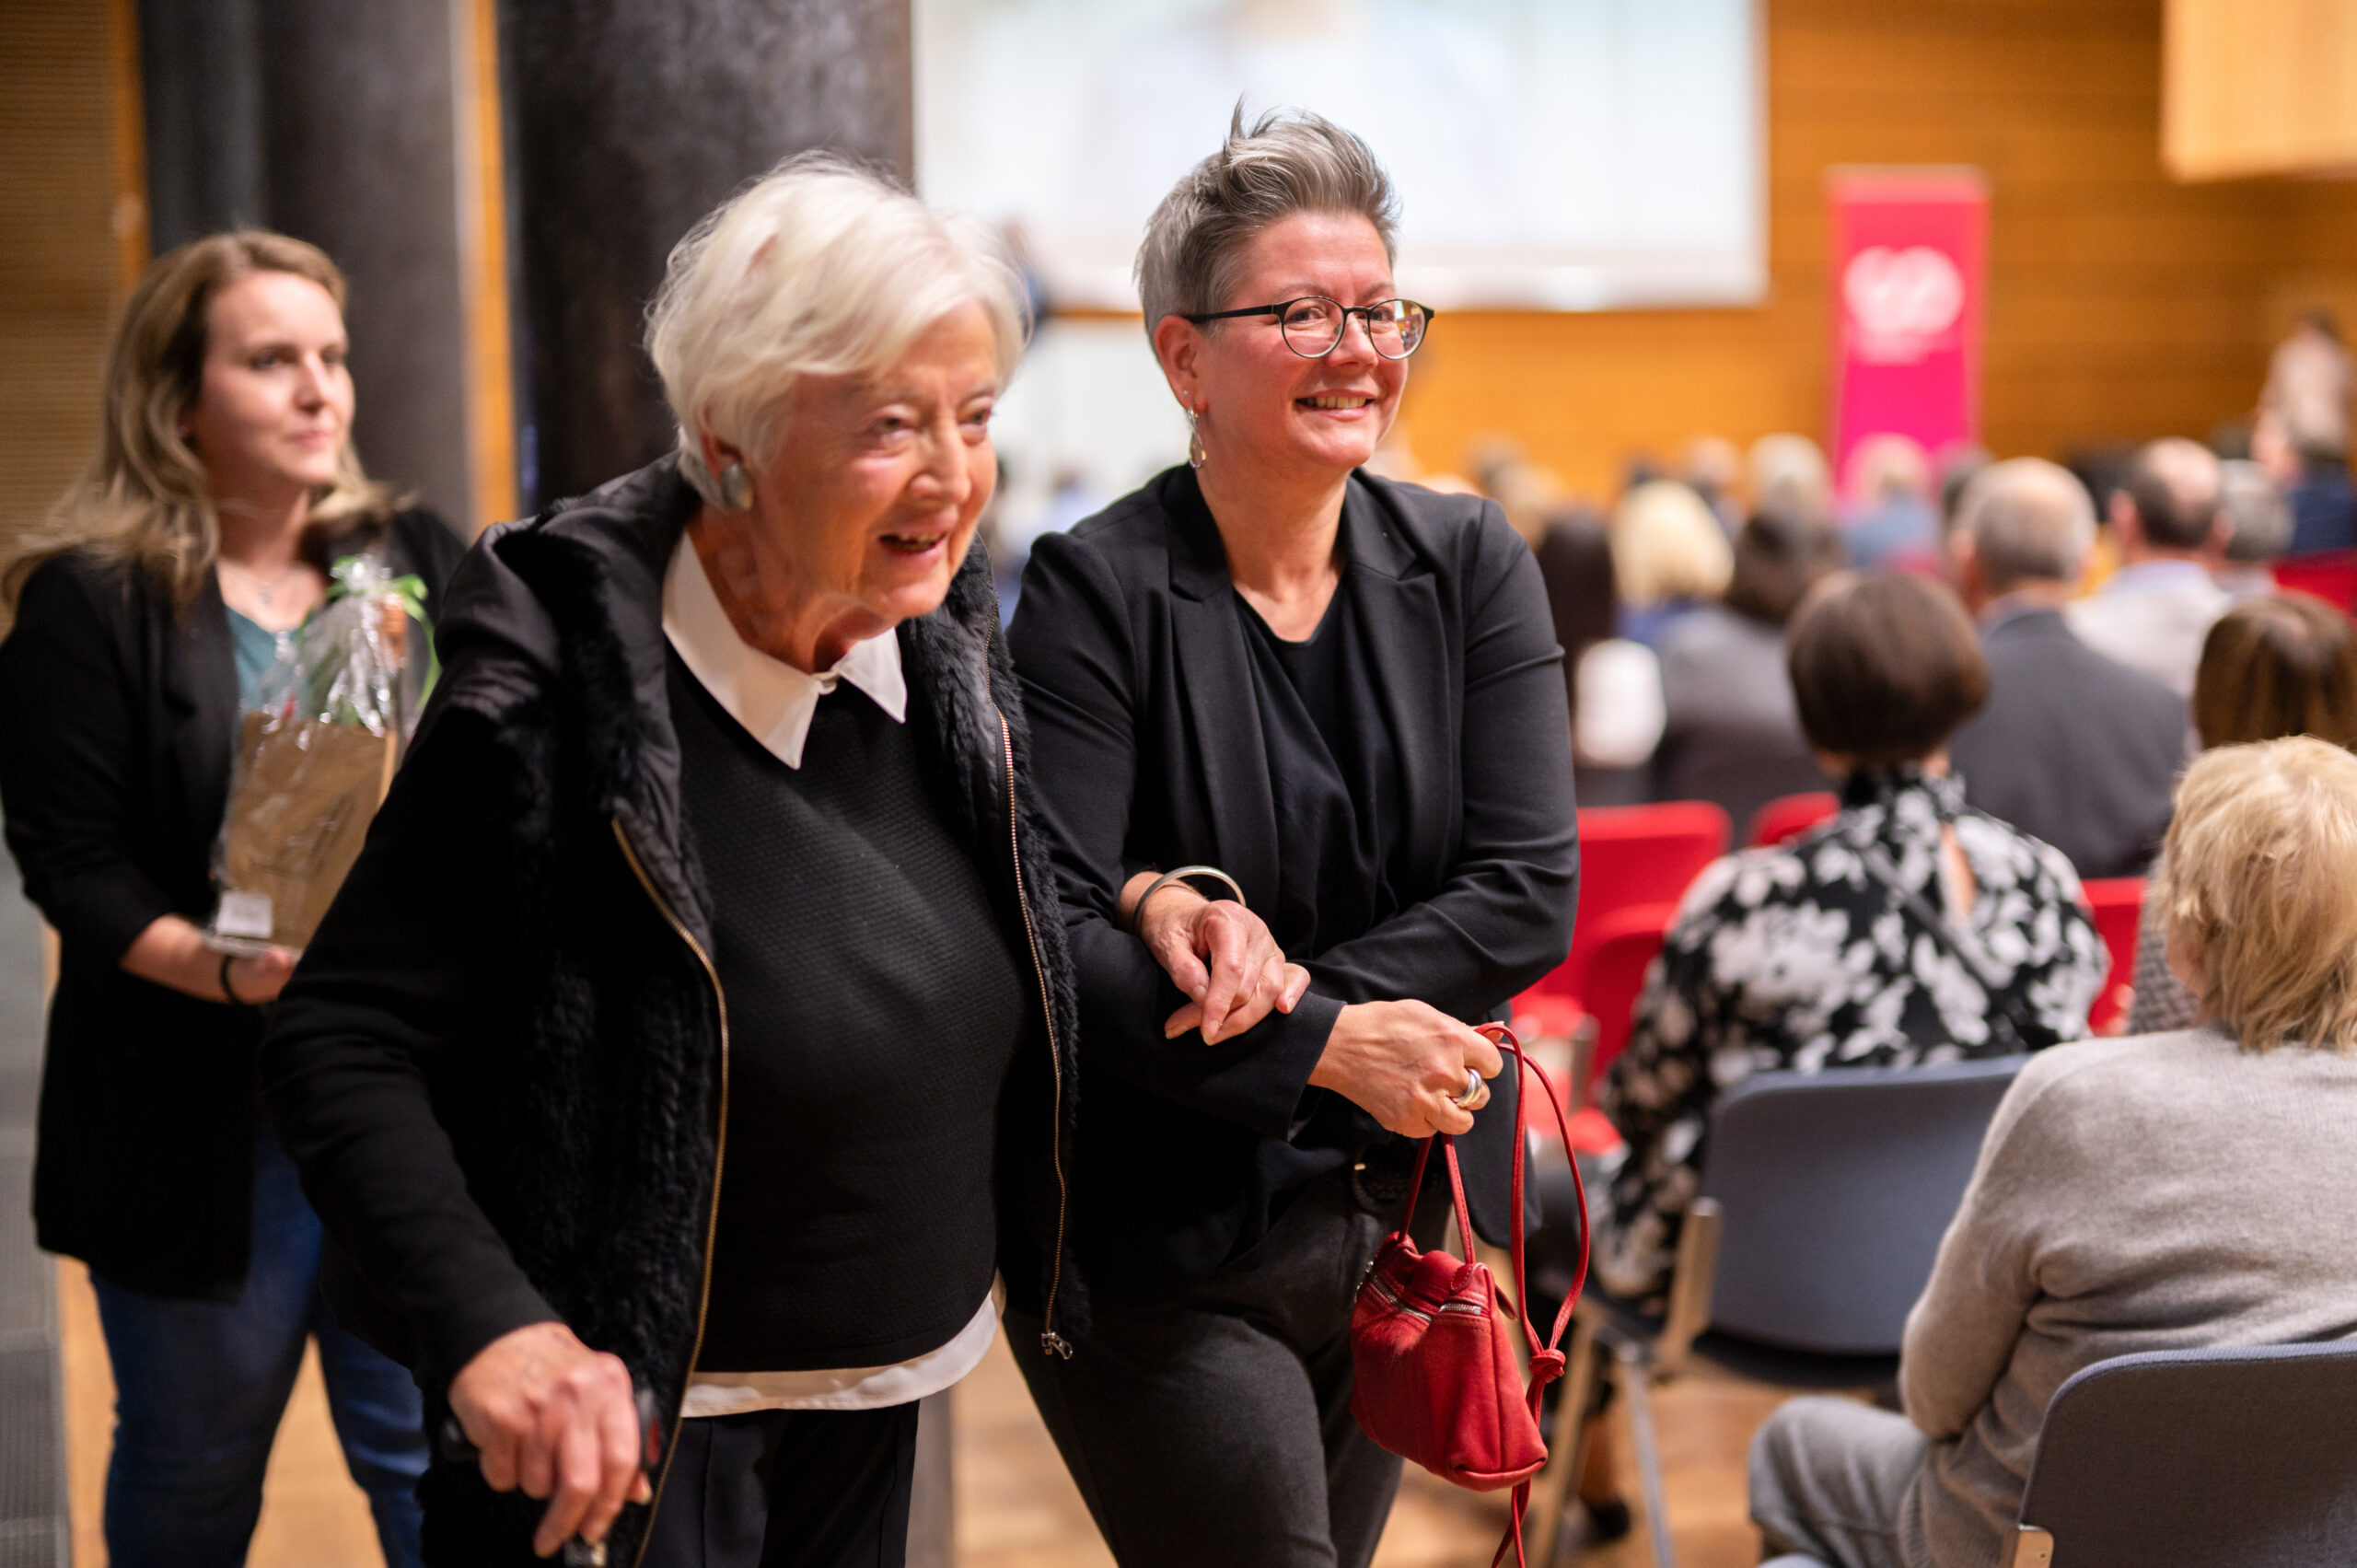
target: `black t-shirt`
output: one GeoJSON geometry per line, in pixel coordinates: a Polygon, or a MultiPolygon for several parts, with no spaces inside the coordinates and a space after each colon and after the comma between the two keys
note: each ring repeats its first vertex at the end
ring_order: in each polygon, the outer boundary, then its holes
{"type": "Polygon", "coordinates": [[[1368,682],[1349,676],[1366,666],[1362,621],[1346,572],[1315,633],[1303,642],[1279,638],[1239,593],[1237,598],[1251,650],[1255,691],[1270,767],[1281,850],[1279,890],[1275,911],[1263,912],[1279,945],[1297,962],[1359,935],[1398,912],[1389,865],[1401,840],[1399,774],[1387,721],[1368,682]]]}
{"type": "Polygon", "coordinates": [[[690,836],[709,885],[730,1039],[730,1089],[710,1307],[699,1370],[779,1371],[888,1365],[939,1347],[968,1324],[992,1285],[996,1245],[993,1175],[1001,1094],[1028,1026],[1027,962],[988,898],[972,855],[946,826],[925,786],[914,738],[863,693],[844,684],[819,702],[798,769],[786,767],[730,716],[670,651],[668,668],[690,836]]]}
{"type": "MultiPolygon", "coordinates": [[[[1400,787],[1389,722],[1370,682],[1353,675],[1368,668],[1362,618],[1347,570],[1315,633],[1302,643],[1279,638],[1239,593],[1271,784],[1280,852],[1277,907],[1263,913],[1277,942],[1294,961],[1307,961],[1333,946],[1352,940],[1400,912],[1391,864],[1402,842],[1400,787]]],[[[1304,1097],[1293,1147],[1380,1151],[1379,1164],[1400,1164],[1399,1144],[1363,1110],[1329,1090],[1311,1089],[1304,1097]]]]}

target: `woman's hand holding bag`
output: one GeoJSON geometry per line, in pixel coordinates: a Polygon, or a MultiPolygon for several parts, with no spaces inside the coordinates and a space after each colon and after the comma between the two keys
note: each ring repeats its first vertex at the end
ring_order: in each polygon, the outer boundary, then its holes
{"type": "MultiPolygon", "coordinates": [[[[1406,1214],[1380,1249],[1356,1299],[1351,1329],[1355,1376],[1352,1412],[1373,1441],[1457,1484],[1478,1492],[1514,1488],[1512,1522],[1493,1561],[1502,1560],[1509,1544],[1522,1563],[1521,1525],[1530,1481],[1548,1459],[1538,1418],[1544,1387],[1562,1374],[1566,1361],[1559,1348],[1585,1282],[1590,1240],[1582,1190],[1580,1266],[1545,1342],[1539,1342],[1527,1313],[1524,1214],[1527,1096],[1517,1094],[1512,1176],[1514,1296],[1504,1302],[1490,1270],[1480,1262],[1419,1249],[1408,1233],[1434,1140],[1426,1139],[1414,1167],[1406,1214]],[[1510,1334],[1509,1313],[1530,1347],[1530,1376],[1526,1388],[1510,1334]]],[[[1489,1024],[1480,1030],[1537,1079],[1571,1149],[1562,1108],[1543,1071],[1527,1059],[1510,1029],[1489,1024]]],[[[1455,1148],[1446,1134],[1438,1134],[1460,1230],[1470,1250],[1473,1231],[1455,1148]]]]}

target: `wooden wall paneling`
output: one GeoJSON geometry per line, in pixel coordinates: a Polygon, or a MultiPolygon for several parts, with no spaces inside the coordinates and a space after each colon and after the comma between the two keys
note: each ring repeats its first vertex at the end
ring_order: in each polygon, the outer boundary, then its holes
{"type": "Polygon", "coordinates": [[[145,145],[139,64],[136,0],[107,0],[107,37],[110,63],[110,110],[114,193],[111,226],[116,243],[120,281],[125,296],[143,273],[151,256],[145,159],[145,145]]]}
{"type": "Polygon", "coordinates": [[[471,517],[458,520],[471,532],[515,517],[518,509],[503,116],[499,83],[496,0],[450,0],[455,58],[453,99],[457,127],[459,251],[466,328],[471,517]]]}
{"type": "MultiPolygon", "coordinates": [[[[1707,431],[1745,442],[1780,427],[1822,436],[1829,334],[1823,170],[1838,163],[1969,163],[1986,171],[1992,189],[1991,287],[1983,396],[1984,436],[2000,451],[2057,454],[2085,441],[2205,432],[2255,401],[2277,320],[2279,232],[2299,203],[2255,187],[2190,187],[2170,180],[2159,159],[2161,0],[1772,0],[1765,6],[1770,296],[1759,308],[1575,316],[1469,312],[1445,317],[1419,361],[1403,419],[1417,457],[1433,467],[1460,467],[1468,444],[1488,434],[1510,435],[1584,492],[1608,494],[1632,448],[1671,458],[1687,438],[1707,431]]],[[[2308,271],[2331,275],[2357,223],[2335,226],[2333,198],[2316,195],[2301,247],[2308,271]]]]}
{"type": "Polygon", "coordinates": [[[123,286],[125,248],[118,237],[116,53],[110,31],[110,0],[8,0],[0,11],[0,363],[8,368],[0,377],[0,550],[48,509],[85,465],[96,430],[99,384],[109,328],[123,286]]]}
{"type": "Polygon", "coordinates": [[[2194,180],[2357,168],[2357,9],[2343,0],[2167,0],[2163,135],[2165,161],[2178,179],[2194,180]]]}

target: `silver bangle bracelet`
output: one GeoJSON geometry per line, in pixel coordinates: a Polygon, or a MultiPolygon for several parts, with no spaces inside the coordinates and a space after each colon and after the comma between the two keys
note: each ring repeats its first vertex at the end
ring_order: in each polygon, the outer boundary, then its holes
{"type": "Polygon", "coordinates": [[[1195,877],[1210,877],[1224,885],[1233,895],[1239,907],[1248,909],[1248,903],[1241,888],[1229,875],[1216,867],[1205,865],[1191,865],[1176,868],[1163,874],[1144,889],[1134,904],[1128,923],[1132,936],[1140,935],[1143,913],[1148,900],[1167,884],[1195,877]]]}

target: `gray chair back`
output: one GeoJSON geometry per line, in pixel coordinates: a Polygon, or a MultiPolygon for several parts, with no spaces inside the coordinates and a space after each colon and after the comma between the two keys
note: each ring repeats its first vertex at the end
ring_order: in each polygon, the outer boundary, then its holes
{"type": "Polygon", "coordinates": [[[1724,1218],[1710,1321],[1714,1330],[1785,1350],[1835,1355],[1891,1355],[1899,1350],[1905,1318],[1929,1277],[1940,1240],[1956,1210],[1993,1112],[2025,1057],[1927,1066],[1765,1073],[1745,1080],[1717,1103],[1711,1123],[1700,1194],[1720,1203],[1724,1218]]]}
{"type": "Polygon", "coordinates": [[[2069,1568],[2328,1568],[2357,1561],[2357,1340],[2319,1344],[2131,1354],[2085,1368],[2065,1382],[2049,1405],[2021,1510],[2021,1539],[2010,1545],[2008,1564],[2052,1563],[2069,1568]]]}

